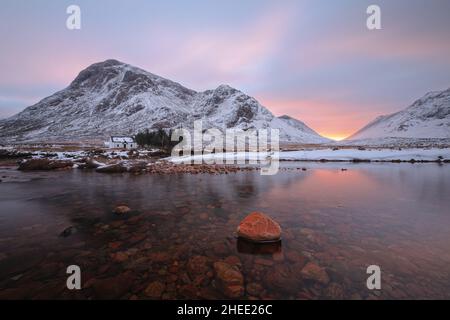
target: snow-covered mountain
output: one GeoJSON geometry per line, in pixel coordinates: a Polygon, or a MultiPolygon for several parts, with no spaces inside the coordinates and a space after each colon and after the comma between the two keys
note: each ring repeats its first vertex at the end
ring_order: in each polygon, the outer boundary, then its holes
{"type": "Polygon", "coordinates": [[[280,129],[280,138],[281,142],[304,143],[323,143],[331,141],[319,135],[300,121],[285,116],[277,117],[251,97],[226,85],[222,85],[214,90],[199,92],[186,88],[179,84],[127,64],[114,60],[109,60],[94,64],[83,70],[67,88],[54,94],[27,108],[18,114],[0,121],[0,142],[84,141],[100,141],[111,135],[131,135],[146,129],[184,127],[191,128],[195,120],[203,120],[203,128],[216,127],[224,129],[229,128],[251,129],[276,128],[280,129]]]}
{"type": "Polygon", "coordinates": [[[450,88],[447,90],[429,93],[415,102],[409,107],[401,111],[388,115],[380,116],[350,137],[346,140],[365,140],[426,139],[450,139],[450,88]]]}

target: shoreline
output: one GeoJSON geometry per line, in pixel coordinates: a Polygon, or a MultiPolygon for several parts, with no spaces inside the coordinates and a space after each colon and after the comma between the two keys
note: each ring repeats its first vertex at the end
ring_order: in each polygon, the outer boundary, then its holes
{"type": "Polygon", "coordinates": [[[252,171],[257,170],[273,161],[278,161],[282,163],[340,163],[344,164],[367,163],[426,163],[445,164],[450,163],[450,148],[406,149],[374,149],[370,148],[346,149],[314,149],[291,151],[269,152],[248,152],[220,153],[190,156],[182,156],[177,158],[169,157],[158,149],[129,151],[104,149],[67,151],[56,151],[49,149],[40,150],[0,149],[0,166],[12,167],[21,171],[42,171],[84,169],[90,169],[100,173],[164,174],[227,174],[242,171],[252,171]],[[225,163],[232,160],[234,163],[225,163]]]}
{"type": "Polygon", "coordinates": [[[197,161],[211,161],[222,162],[227,160],[242,161],[253,161],[268,162],[269,160],[288,161],[317,162],[348,162],[352,163],[359,162],[390,162],[394,163],[405,162],[427,162],[446,163],[450,162],[450,148],[408,149],[371,149],[367,148],[349,149],[329,149],[313,149],[292,151],[266,152],[244,152],[224,153],[190,156],[176,157],[178,158],[169,157],[167,160],[178,163],[197,161]]]}

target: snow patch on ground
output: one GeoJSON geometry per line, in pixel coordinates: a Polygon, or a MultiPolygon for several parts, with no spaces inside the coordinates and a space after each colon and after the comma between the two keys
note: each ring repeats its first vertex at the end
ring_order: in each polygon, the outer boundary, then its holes
{"type": "Polygon", "coordinates": [[[313,150],[291,151],[285,151],[269,153],[265,152],[247,152],[223,153],[177,157],[171,157],[166,159],[175,163],[187,163],[195,161],[219,161],[234,160],[238,161],[251,160],[268,161],[271,157],[273,160],[277,158],[282,161],[318,161],[322,160],[333,161],[398,161],[408,161],[412,160],[419,161],[441,161],[450,160],[450,148],[439,149],[438,147],[431,149],[373,149],[369,150],[347,149],[343,149],[335,150],[331,149],[313,150]]]}

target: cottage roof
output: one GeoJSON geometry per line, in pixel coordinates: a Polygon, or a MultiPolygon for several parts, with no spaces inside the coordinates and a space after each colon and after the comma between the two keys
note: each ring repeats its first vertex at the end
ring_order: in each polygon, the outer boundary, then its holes
{"type": "Polygon", "coordinates": [[[134,142],[134,138],[129,136],[111,136],[111,142],[124,143],[132,143],[134,142]]]}

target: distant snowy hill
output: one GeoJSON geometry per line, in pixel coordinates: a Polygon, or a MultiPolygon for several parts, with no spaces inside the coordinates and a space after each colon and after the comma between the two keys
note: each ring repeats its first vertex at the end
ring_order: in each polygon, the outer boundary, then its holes
{"type": "Polygon", "coordinates": [[[282,142],[303,143],[325,143],[331,141],[319,135],[300,121],[285,116],[277,117],[251,97],[226,85],[221,85],[217,89],[199,92],[186,88],[179,84],[124,63],[114,60],[108,60],[103,62],[94,64],[83,70],[69,86],[12,117],[0,121],[0,142],[80,141],[101,140],[110,135],[131,135],[145,129],[184,127],[191,128],[194,120],[203,120],[203,127],[236,128],[244,129],[279,128],[282,142]]]}
{"type": "Polygon", "coordinates": [[[373,141],[378,140],[392,141],[396,139],[400,140],[427,139],[450,139],[450,89],[442,91],[429,93],[420,99],[416,101],[409,107],[396,113],[379,117],[351,136],[346,139],[350,141],[357,140],[369,140],[373,141]]]}

